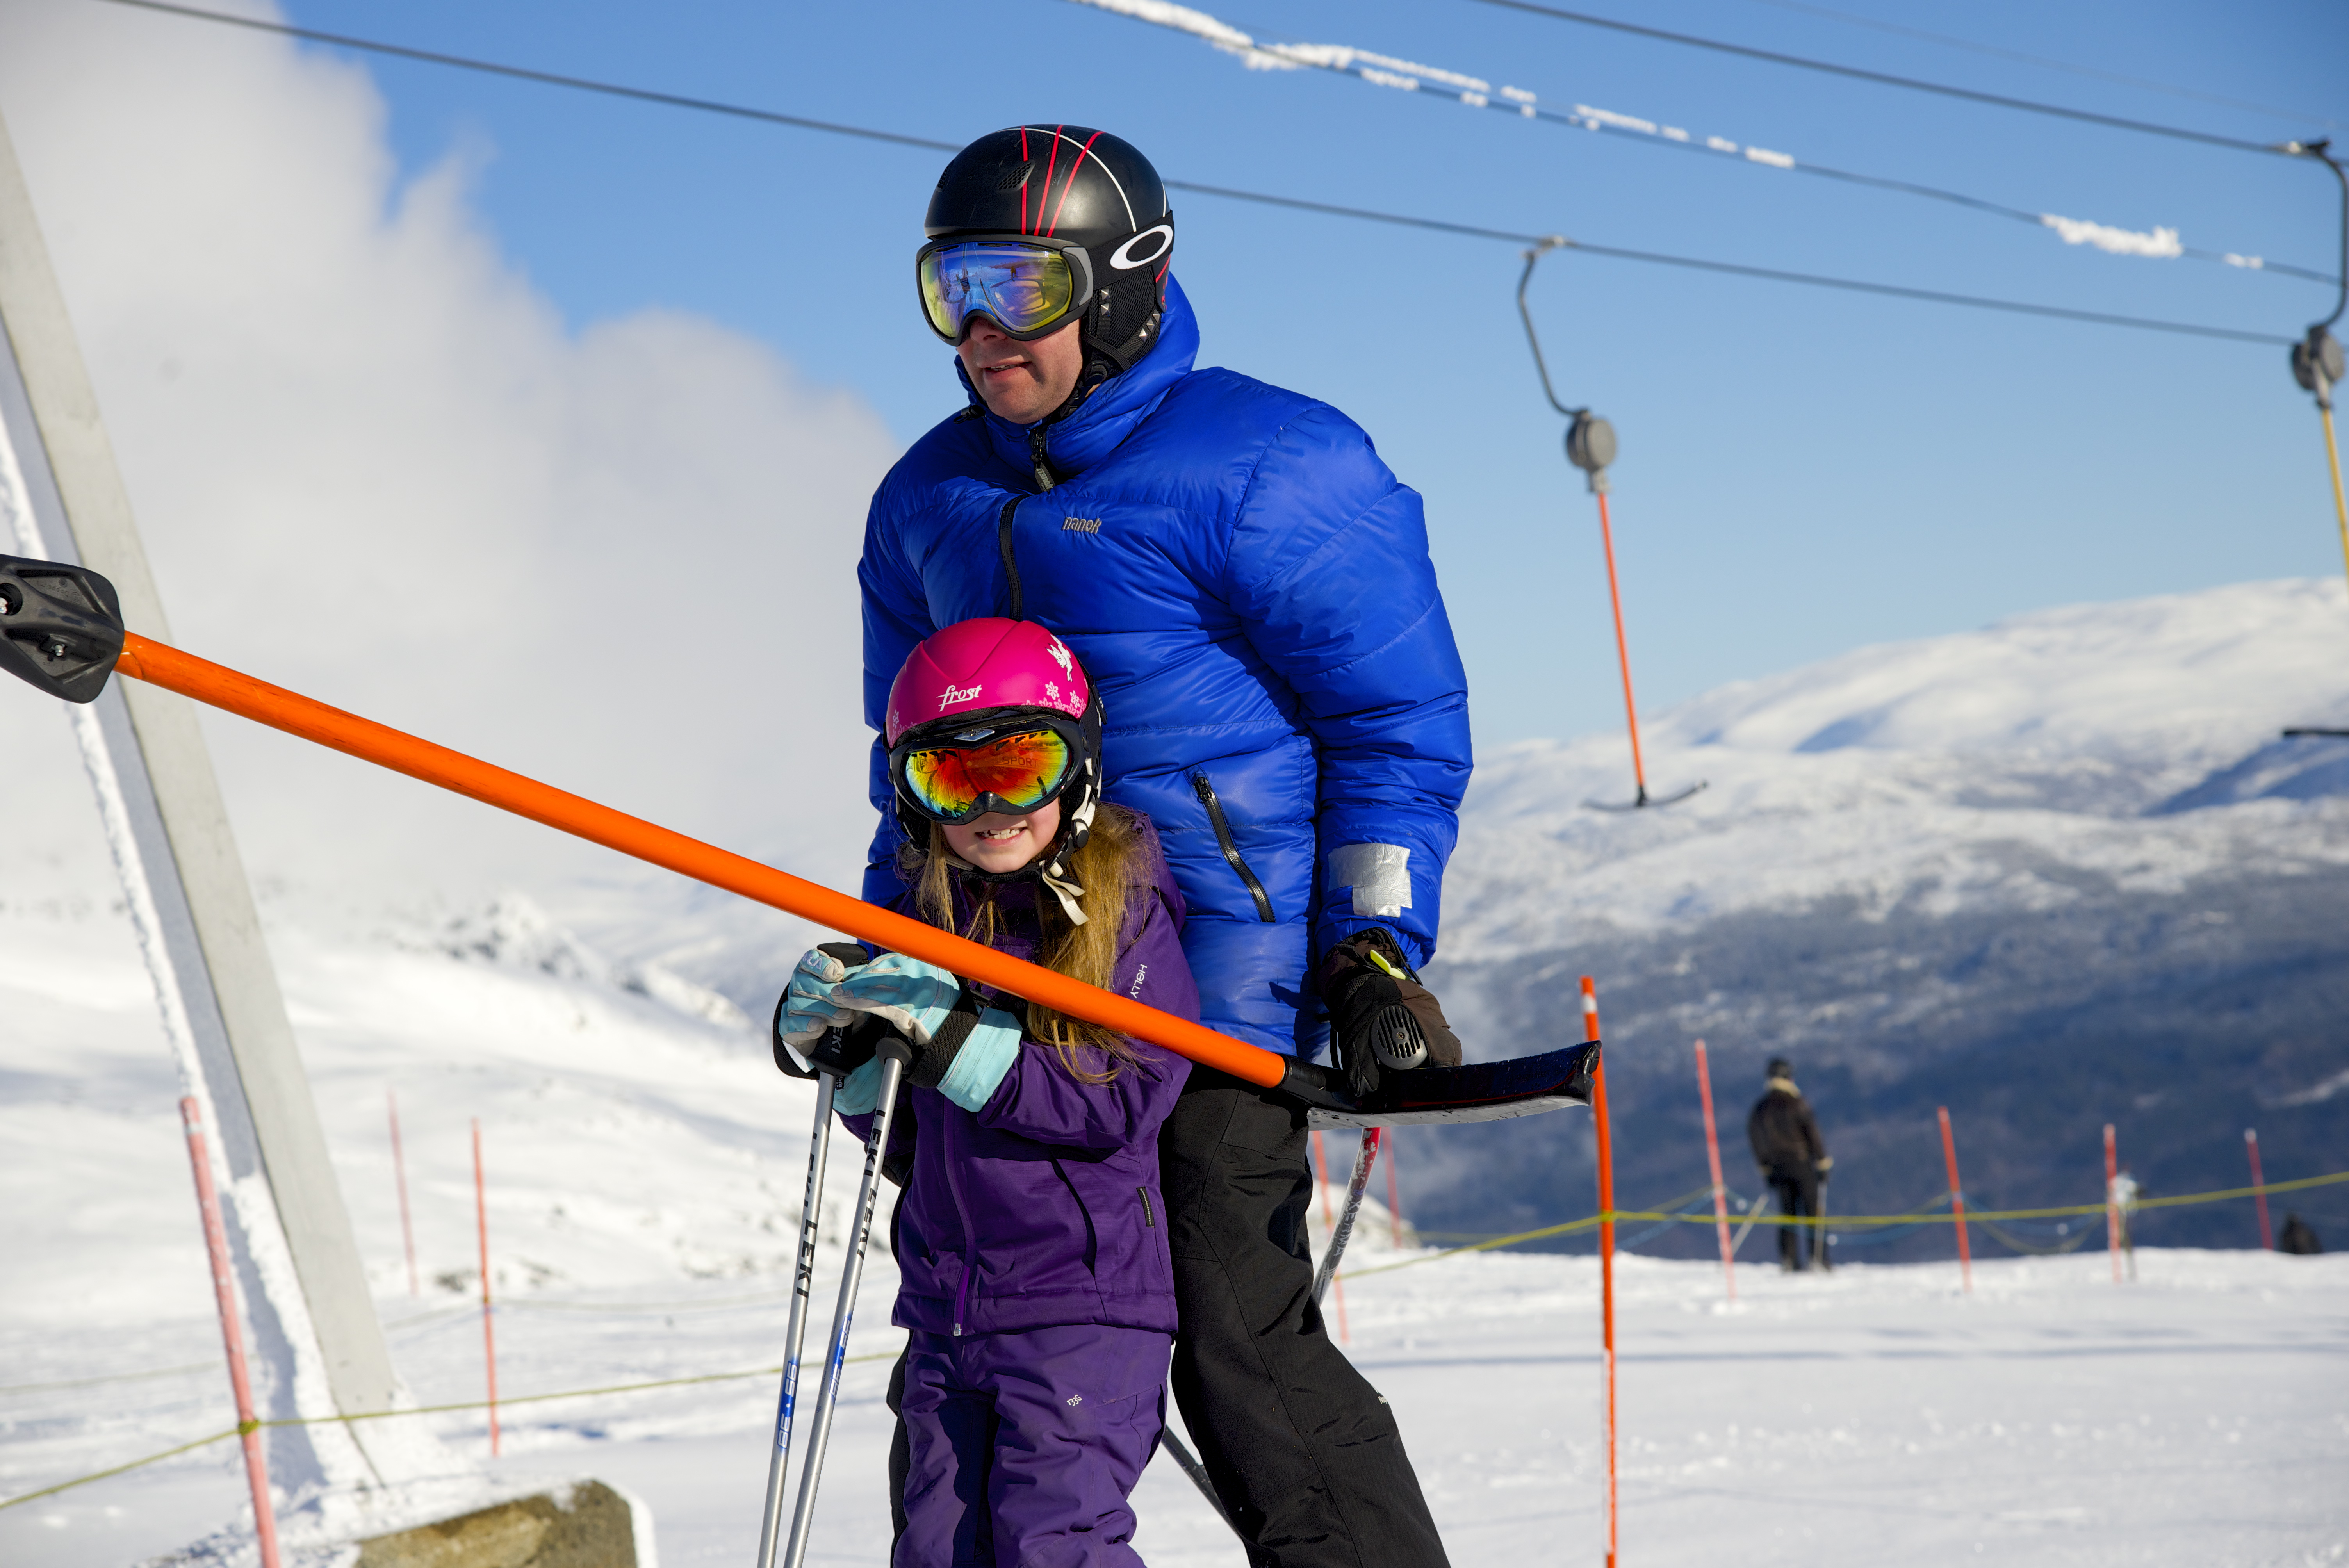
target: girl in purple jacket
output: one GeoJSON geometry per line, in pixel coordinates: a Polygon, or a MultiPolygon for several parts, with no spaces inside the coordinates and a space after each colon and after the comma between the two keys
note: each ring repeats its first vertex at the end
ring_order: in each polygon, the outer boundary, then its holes
{"type": "MultiPolygon", "coordinates": [[[[891,1234],[902,1281],[893,1320],[910,1332],[901,1411],[908,1446],[897,1568],[975,1564],[1133,1567],[1132,1491],[1159,1438],[1175,1313],[1156,1140],[1189,1069],[1184,1058],[890,952],[853,968],[816,949],[795,971],[778,1027],[795,1045],[869,1014],[885,1019],[914,1045],[888,1156],[906,1175],[891,1234]]],[[[885,738],[906,839],[898,911],[1188,1019],[1198,1018],[1198,995],[1178,940],[1185,910],[1147,818],[1100,801],[1101,704],[1066,645],[1034,624],[987,618],[951,625],[917,646],[891,687],[885,738]]],[[[848,1077],[836,1098],[852,1131],[868,1137],[880,1071],[874,1060],[848,1077]]]]}

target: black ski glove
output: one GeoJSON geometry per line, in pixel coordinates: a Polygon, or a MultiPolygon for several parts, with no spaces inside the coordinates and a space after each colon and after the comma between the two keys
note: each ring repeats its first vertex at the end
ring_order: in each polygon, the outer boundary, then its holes
{"type": "Polygon", "coordinates": [[[1463,1051],[1434,995],[1419,984],[1391,932],[1373,925],[1340,943],[1325,955],[1315,974],[1315,985],[1327,1007],[1339,1059],[1356,1096],[1367,1095],[1377,1089],[1382,1072],[1460,1064],[1463,1051]]]}

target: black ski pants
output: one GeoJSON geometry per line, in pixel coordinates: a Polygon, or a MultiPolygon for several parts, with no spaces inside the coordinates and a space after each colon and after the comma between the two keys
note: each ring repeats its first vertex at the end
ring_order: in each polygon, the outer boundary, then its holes
{"type": "Polygon", "coordinates": [[[1160,1146],[1179,1320],[1171,1381],[1185,1422],[1256,1568],[1449,1568],[1447,1560],[1389,1405],[1330,1341],[1312,1295],[1306,1220],[1311,1188],[1302,1114],[1266,1090],[1195,1065],[1176,1108],[1162,1129],[1160,1146]]]}
{"type": "MultiPolygon", "coordinates": [[[[1817,1171],[1806,1162],[1775,1164],[1767,1169],[1767,1179],[1777,1198],[1781,1212],[1791,1217],[1816,1217],[1819,1214],[1818,1202],[1820,1181],[1817,1171]]],[[[1821,1227],[1811,1225],[1782,1225],[1779,1229],[1778,1244],[1782,1264],[1790,1270],[1803,1267],[1799,1233],[1809,1236],[1809,1267],[1819,1267],[1824,1258],[1825,1243],[1821,1227]]]]}

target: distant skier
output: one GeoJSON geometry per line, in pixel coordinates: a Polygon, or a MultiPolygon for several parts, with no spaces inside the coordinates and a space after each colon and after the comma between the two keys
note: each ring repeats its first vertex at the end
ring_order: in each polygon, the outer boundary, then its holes
{"type": "Polygon", "coordinates": [[[2276,1250],[2282,1253],[2301,1255],[2317,1255],[2323,1253],[2321,1243],[2314,1230],[2297,1212],[2288,1212],[2277,1240],[2276,1250]]]}
{"type": "MultiPolygon", "coordinates": [[[[1159,1440],[1176,1310],[1156,1140],[1191,1068],[1185,1059],[890,952],[854,965],[816,948],[793,971],[778,1036],[797,1046],[872,1014],[914,1043],[889,1151],[911,1165],[891,1232],[902,1281],[892,1321],[909,1331],[899,1402],[906,1444],[896,1568],[981,1564],[1140,1568],[1129,1496],[1159,1440]]],[[[1100,800],[1102,704],[1066,645],[1035,624],[981,618],[948,627],[916,647],[888,696],[885,742],[905,842],[899,912],[1187,1019],[1198,1016],[1197,993],[1178,939],[1185,913],[1147,818],[1100,800]]],[[[852,1132],[869,1138],[882,1064],[869,1059],[843,1080],[836,1100],[852,1132]]]]}
{"type": "MultiPolygon", "coordinates": [[[[1791,1076],[1791,1063],[1782,1057],[1768,1062],[1766,1090],[1748,1117],[1749,1141],[1760,1170],[1778,1198],[1781,1212],[1791,1219],[1816,1219],[1820,1212],[1819,1195],[1833,1162],[1826,1149],[1812,1111],[1791,1076]]],[[[1783,1267],[1790,1272],[1804,1268],[1798,1232],[1810,1234],[1810,1267],[1827,1267],[1823,1231],[1816,1224],[1789,1224],[1779,1227],[1779,1250],[1783,1267]]]]}

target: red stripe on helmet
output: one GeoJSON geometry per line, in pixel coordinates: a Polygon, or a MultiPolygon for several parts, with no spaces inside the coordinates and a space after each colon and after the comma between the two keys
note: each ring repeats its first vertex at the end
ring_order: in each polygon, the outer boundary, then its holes
{"type": "MultiPolygon", "coordinates": [[[[1085,158],[1093,143],[1102,132],[1096,130],[1083,146],[1072,166],[1071,178],[1063,187],[1059,201],[1054,209],[1050,227],[1046,232],[1046,237],[1052,237],[1056,233],[1058,221],[1085,158]]],[[[1049,194],[1049,174],[1047,191],[1049,194]]]]}
{"type": "Polygon", "coordinates": [[[1058,146],[1061,139],[1060,128],[1056,126],[1050,152],[1048,156],[1048,164],[1046,181],[1039,197],[1036,221],[1040,225],[1043,222],[1042,201],[1045,196],[1049,195],[1056,166],[1058,146]]]}

